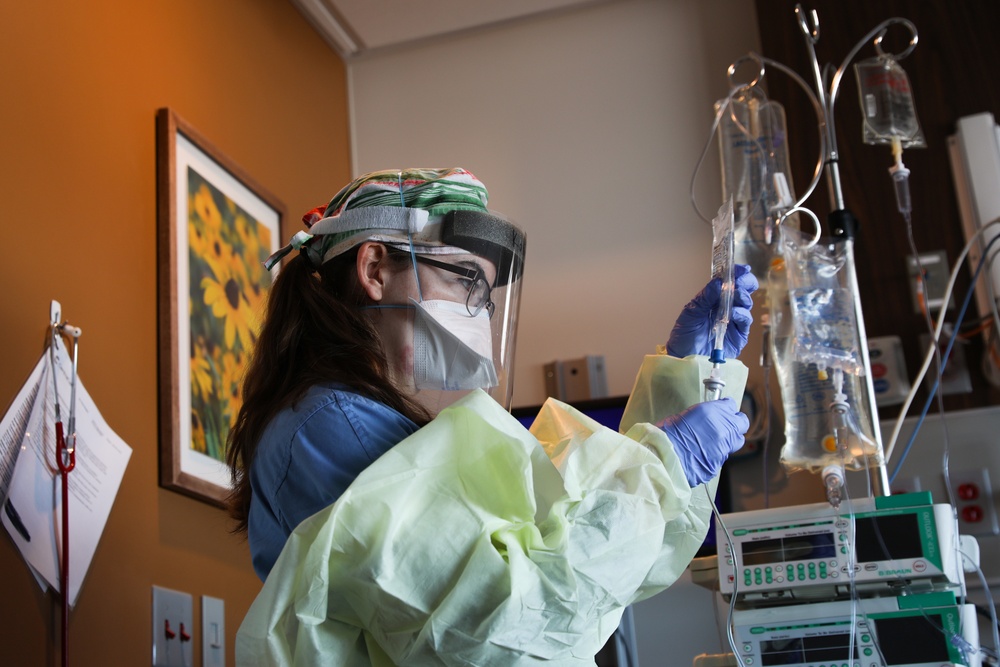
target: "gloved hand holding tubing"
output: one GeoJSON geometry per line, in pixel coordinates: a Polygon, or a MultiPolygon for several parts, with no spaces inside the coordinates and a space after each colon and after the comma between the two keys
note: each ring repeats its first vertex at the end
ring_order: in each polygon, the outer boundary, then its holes
{"type": "Polygon", "coordinates": [[[717,475],[728,456],[743,447],[745,434],[749,428],[749,420],[732,398],[724,398],[719,400],[696,404],[679,414],[667,418],[661,427],[670,440],[691,487],[707,482],[717,475]]]}
{"type": "MultiPolygon", "coordinates": [[[[695,354],[709,356],[713,345],[712,329],[719,315],[715,312],[720,300],[722,285],[720,279],[714,278],[684,307],[671,332],[667,345],[667,354],[680,358],[695,354]]],[[[749,266],[737,264],[734,268],[734,286],[733,305],[724,343],[724,357],[736,358],[747,343],[752,317],[750,310],[752,306],[752,293],[758,289],[758,282],[751,272],[749,266]]]]}

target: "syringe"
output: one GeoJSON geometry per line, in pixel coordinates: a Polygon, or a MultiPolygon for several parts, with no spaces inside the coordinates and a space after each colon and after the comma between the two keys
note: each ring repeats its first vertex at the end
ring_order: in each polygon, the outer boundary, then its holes
{"type": "Polygon", "coordinates": [[[725,383],[721,378],[720,366],[725,362],[724,345],[732,308],[735,287],[734,268],[734,225],[733,202],[731,196],[720,209],[713,223],[712,277],[720,281],[720,293],[719,302],[715,313],[716,317],[712,330],[712,349],[709,358],[713,366],[709,377],[703,380],[706,401],[717,400],[721,397],[725,383]]]}

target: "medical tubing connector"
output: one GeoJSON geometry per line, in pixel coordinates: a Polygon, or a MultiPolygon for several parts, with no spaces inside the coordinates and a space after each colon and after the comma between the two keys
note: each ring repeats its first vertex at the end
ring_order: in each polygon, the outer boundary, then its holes
{"type": "Polygon", "coordinates": [[[835,369],[833,377],[833,381],[835,386],[835,393],[832,401],[830,405],[830,409],[833,416],[833,424],[835,429],[847,428],[847,414],[849,409],[849,405],[847,401],[847,396],[843,391],[843,371],[840,369],[835,369]]]}
{"type": "Polygon", "coordinates": [[[721,340],[724,336],[726,328],[728,325],[728,320],[723,320],[715,326],[717,330],[715,335],[716,341],[715,347],[712,350],[709,359],[716,367],[721,364],[725,363],[725,359],[721,340]],[[717,331],[721,328],[721,332],[717,331]]]}
{"type": "MultiPolygon", "coordinates": [[[[843,454],[846,448],[846,440],[843,436],[844,432],[848,425],[848,415],[849,406],[846,395],[843,390],[844,378],[842,369],[836,368],[833,373],[833,380],[835,391],[830,407],[834,431],[837,436],[837,448],[843,454]]],[[[832,464],[825,467],[821,473],[827,499],[832,507],[838,509],[845,496],[845,475],[843,466],[838,464],[832,464]]]]}
{"type": "Polygon", "coordinates": [[[839,465],[828,465],[822,471],[821,475],[826,493],[826,497],[831,506],[838,509],[845,496],[845,476],[843,467],[839,465]]]}
{"type": "Polygon", "coordinates": [[[894,159],[894,165],[888,169],[893,181],[898,210],[901,214],[907,217],[912,213],[912,205],[908,180],[910,174],[910,170],[904,166],[902,159],[902,144],[899,137],[893,135],[891,147],[894,159]]]}
{"type": "MultiPolygon", "coordinates": [[[[726,386],[726,382],[719,377],[719,364],[715,363],[709,376],[702,381],[705,388],[705,393],[706,401],[717,400],[721,399],[722,395],[722,389],[726,386]]],[[[719,363],[724,363],[724,361],[719,363]]]]}

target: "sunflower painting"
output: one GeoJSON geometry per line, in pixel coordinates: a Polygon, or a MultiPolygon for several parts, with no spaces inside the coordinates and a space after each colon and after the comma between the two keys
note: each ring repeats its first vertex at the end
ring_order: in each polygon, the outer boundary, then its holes
{"type": "Polygon", "coordinates": [[[263,300],[270,285],[270,274],[261,266],[272,248],[271,229],[260,223],[190,166],[187,170],[188,193],[187,221],[189,285],[191,437],[190,448],[219,461],[224,461],[227,436],[242,404],[241,389],[242,371],[256,339],[263,300]]]}

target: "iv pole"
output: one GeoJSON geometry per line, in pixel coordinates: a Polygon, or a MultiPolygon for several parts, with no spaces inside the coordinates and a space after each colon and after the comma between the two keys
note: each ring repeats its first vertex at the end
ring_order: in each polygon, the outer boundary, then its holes
{"type": "MultiPolygon", "coordinates": [[[[917,29],[909,20],[895,17],[882,22],[857,42],[833,76],[827,93],[825,78],[820,68],[815,50],[820,35],[818,13],[814,10],[809,12],[808,22],[801,5],[796,5],[795,12],[804,37],[815,80],[816,93],[824,114],[821,131],[825,132],[824,161],[832,209],[828,219],[832,236],[845,244],[847,259],[847,278],[853,296],[862,358],[865,369],[871,368],[855,266],[854,243],[858,222],[854,215],[845,207],[839,172],[839,159],[834,122],[834,108],[843,76],[852,60],[866,43],[873,39],[876,50],[882,55],[881,41],[890,25],[899,24],[906,26],[912,34],[908,47],[897,59],[903,59],[912,52],[918,41],[917,29]]],[[[866,392],[864,398],[873,421],[873,434],[877,449],[878,489],[883,497],[891,494],[881,434],[879,429],[873,379],[870,370],[864,377],[866,392]]]]}

